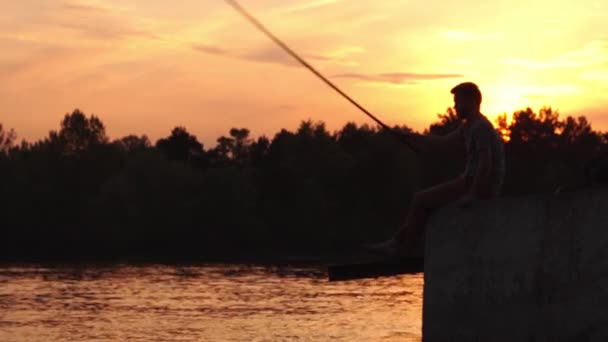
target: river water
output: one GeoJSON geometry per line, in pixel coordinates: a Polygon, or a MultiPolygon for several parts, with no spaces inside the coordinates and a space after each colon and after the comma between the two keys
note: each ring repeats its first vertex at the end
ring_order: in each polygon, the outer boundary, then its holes
{"type": "Polygon", "coordinates": [[[272,267],[233,265],[140,265],[117,264],[65,266],[0,265],[0,342],[61,341],[353,341],[421,341],[422,298],[423,274],[340,282],[327,282],[323,268],[272,267]]]}

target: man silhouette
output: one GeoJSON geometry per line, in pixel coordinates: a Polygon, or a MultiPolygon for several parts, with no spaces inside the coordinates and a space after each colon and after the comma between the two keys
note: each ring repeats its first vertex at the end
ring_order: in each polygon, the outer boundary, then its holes
{"type": "Polygon", "coordinates": [[[464,207],[469,206],[474,199],[482,199],[489,198],[499,195],[502,186],[505,170],[504,148],[502,139],[491,123],[480,111],[482,96],[480,90],[474,83],[466,82],[458,85],[451,90],[454,98],[454,108],[461,122],[457,129],[444,136],[422,135],[410,133],[405,135],[407,142],[413,145],[435,144],[439,145],[456,144],[463,145],[466,149],[466,167],[463,174],[454,179],[419,192],[415,194],[405,222],[389,240],[378,244],[368,246],[370,250],[393,256],[421,257],[421,250],[414,250],[417,246],[422,247],[425,225],[429,214],[438,208],[456,200],[460,200],[460,205],[464,207]]]}

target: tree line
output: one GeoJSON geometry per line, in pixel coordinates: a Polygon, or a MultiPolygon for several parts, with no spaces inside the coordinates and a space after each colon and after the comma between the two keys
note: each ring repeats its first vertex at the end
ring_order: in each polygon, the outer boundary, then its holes
{"type": "MultiPolygon", "coordinates": [[[[0,260],[94,259],[141,258],[162,260],[176,258],[208,260],[222,259],[247,260],[305,255],[334,255],[347,252],[360,243],[380,240],[388,236],[403,219],[414,191],[456,176],[464,168],[464,149],[440,150],[429,147],[418,155],[385,130],[364,124],[347,123],[339,130],[330,133],[323,122],[303,121],[295,131],[283,129],[272,137],[252,138],[247,128],[235,128],[217,139],[217,145],[208,149],[184,127],[175,127],[168,136],[153,143],[145,136],[130,135],[114,140],[108,139],[102,119],[76,110],[65,115],[58,128],[39,141],[17,143],[17,134],[0,126],[1,227],[0,260]]],[[[498,118],[496,126],[504,138],[507,158],[507,173],[503,192],[507,196],[534,193],[550,193],[562,186],[577,187],[589,181],[588,163],[606,157],[608,134],[594,130],[584,116],[563,118],[549,106],[536,111],[528,108],[498,118]]],[[[458,124],[455,113],[450,108],[421,134],[446,134],[458,124]]],[[[394,126],[397,131],[414,131],[406,126],[394,126]]]]}

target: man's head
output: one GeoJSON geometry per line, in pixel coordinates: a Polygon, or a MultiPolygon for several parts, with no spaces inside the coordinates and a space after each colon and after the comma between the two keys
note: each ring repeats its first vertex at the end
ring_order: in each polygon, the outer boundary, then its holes
{"type": "Polygon", "coordinates": [[[480,105],[482,100],[482,96],[480,91],[476,84],[469,82],[464,82],[452,88],[451,92],[454,96],[454,107],[458,116],[461,118],[468,118],[472,115],[479,113],[480,109],[480,105]]]}

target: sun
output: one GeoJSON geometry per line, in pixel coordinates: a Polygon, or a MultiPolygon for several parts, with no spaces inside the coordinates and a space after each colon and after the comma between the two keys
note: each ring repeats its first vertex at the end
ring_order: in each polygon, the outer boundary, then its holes
{"type": "Polygon", "coordinates": [[[524,109],[533,105],[530,103],[525,89],[513,84],[497,84],[487,86],[483,92],[482,111],[487,115],[493,117],[507,113],[508,118],[516,110],[524,109]]]}

